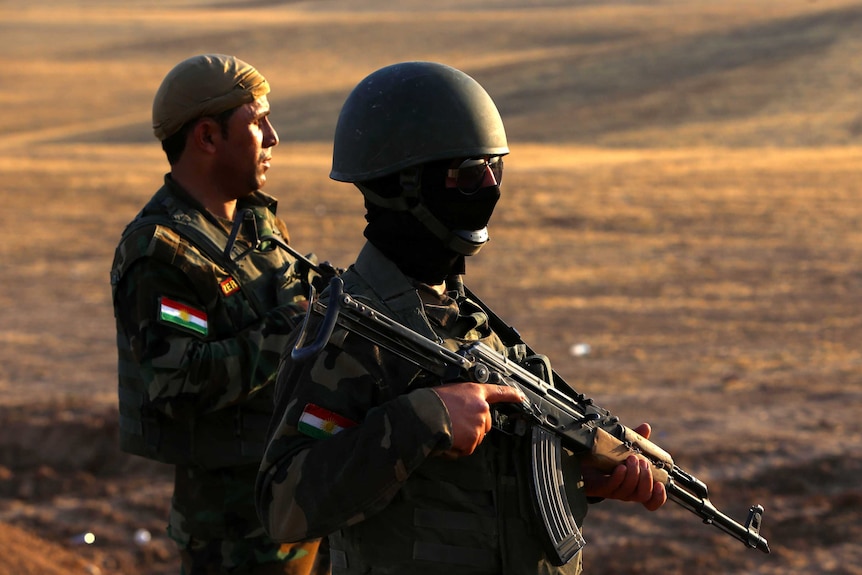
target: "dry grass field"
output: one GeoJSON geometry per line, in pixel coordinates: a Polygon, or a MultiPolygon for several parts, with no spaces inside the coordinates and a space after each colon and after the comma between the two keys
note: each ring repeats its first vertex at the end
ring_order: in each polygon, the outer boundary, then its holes
{"type": "Polygon", "coordinates": [[[178,572],[175,550],[163,532],[171,489],[169,468],[121,454],[116,446],[114,329],[108,275],[113,249],[125,224],[158,187],[167,164],[148,126],[151,98],[165,72],[183,57],[202,52],[230,52],[258,66],[272,84],[273,120],[281,136],[266,191],[278,197],[295,246],[341,265],[349,264],[362,244],[362,202],[356,189],[328,180],[330,141],[340,105],[356,81],[385,64],[416,59],[443,61],[469,72],[489,90],[501,110],[511,140],[503,196],[491,226],[492,241],[468,266],[467,283],[551,360],[566,380],[633,425],[649,420],[656,440],[687,470],[709,483],[715,505],[741,521],[753,502],[766,506],[763,531],[774,551],[769,556],[748,549],[671,503],[653,514],[617,501],[595,505],[587,521],[585,562],[588,574],[862,573],[862,105],[862,3],[852,0],[458,1],[220,1],[0,0],[0,173],[4,201],[0,223],[0,574],[165,574],[178,572]],[[133,542],[138,528],[153,533],[148,545],[133,542]],[[591,345],[585,357],[570,352],[578,342],[591,345]],[[77,542],[86,531],[97,537],[91,546],[77,542]]]}

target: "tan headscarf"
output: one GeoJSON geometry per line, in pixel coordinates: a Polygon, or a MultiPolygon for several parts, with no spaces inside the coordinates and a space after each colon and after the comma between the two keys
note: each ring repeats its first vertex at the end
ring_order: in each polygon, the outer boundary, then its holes
{"type": "Polygon", "coordinates": [[[165,77],[154,98],[152,115],[154,135],[163,141],[175,133],[187,122],[208,115],[215,115],[254,100],[270,91],[268,82],[253,66],[232,56],[217,54],[204,54],[189,58],[176,65],[165,77]]]}

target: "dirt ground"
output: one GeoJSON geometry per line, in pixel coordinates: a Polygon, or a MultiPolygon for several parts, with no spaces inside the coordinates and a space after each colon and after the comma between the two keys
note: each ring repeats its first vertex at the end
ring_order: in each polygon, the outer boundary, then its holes
{"type": "Polygon", "coordinates": [[[296,248],[346,266],[362,246],[362,204],[358,191],[328,179],[331,130],[342,100],[361,76],[386,63],[413,58],[444,60],[477,76],[498,102],[510,137],[503,196],[490,226],[491,242],[468,265],[467,284],[551,361],[569,383],[621,417],[628,426],[651,422],[654,440],[673,455],[677,464],[708,484],[714,505],[740,522],[754,503],[766,507],[762,531],[773,553],[752,551],[671,502],[653,514],[628,503],[604,502],[592,507],[586,526],[585,568],[589,574],[812,573],[862,574],[862,208],[858,179],[862,162],[861,64],[862,10],[855,1],[711,2],[499,3],[498,11],[463,5],[371,2],[362,11],[345,2],[185,3],[169,10],[156,3],[45,2],[13,7],[0,1],[0,48],[17,63],[0,70],[0,172],[4,202],[0,227],[0,575],[100,574],[159,575],[178,572],[176,551],[164,532],[171,490],[171,468],[118,452],[114,331],[107,271],[121,229],[158,186],[167,163],[148,131],[149,100],[166,68],[190,52],[224,51],[269,64],[274,122],[281,135],[266,190],[277,197],[296,248]],[[46,87],[29,94],[13,87],[38,81],[46,87]],[[494,25],[476,30],[480,16],[494,25]]]}

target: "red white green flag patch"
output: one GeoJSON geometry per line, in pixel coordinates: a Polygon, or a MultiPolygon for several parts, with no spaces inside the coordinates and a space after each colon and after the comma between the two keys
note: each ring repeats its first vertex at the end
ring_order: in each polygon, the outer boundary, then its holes
{"type": "Polygon", "coordinates": [[[325,409],[313,404],[307,404],[302,413],[297,426],[298,431],[314,438],[321,439],[326,439],[348,428],[355,426],[356,423],[331,411],[325,409]]]}
{"type": "Polygon", "coordinates": [[[166,297],[160,297],[160,312],[159,316],[162,321],[180,326],[206,336],[208,332],[208,328],[207,315],[204,311],[196,309],[166,297]]]}

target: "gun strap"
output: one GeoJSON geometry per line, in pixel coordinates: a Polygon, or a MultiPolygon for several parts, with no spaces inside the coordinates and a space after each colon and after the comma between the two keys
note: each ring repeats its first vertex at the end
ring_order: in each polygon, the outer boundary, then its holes
{"type": "Polygon", "coordinates": [[[523,340],[520,334],[516,329],[505,322],[465,285],[462,285],[465,296],[481,307],[488,317],[490,327],[500,338],[504,345],[508,346],[512,346],[520,344],[526,346],[527,352],[531,355],[536,353],[523,340]]]}
{"type": "MultiPolygon", "coordinates": [[[[488,317],[489,324],[492,329],[500,338],[504,345],[509,346],[522,345],[526,349],[527,355],[538,355],[522,338],[518,330],[505,322],[466,286],[462,284],[465,296],[481,307],[488,317]]],[[[574,394],[578,396],[578,392],[553,370],[551,372],[553,385],[560,390],[570,395],[574,394]]]]}
{"type": "Polygon", "coordinates": [[[124,236],[134,231],[153,225],[166,227],[181,236],[209,258],[216,265],[221,266],[232,274],[250,305],[260,319],[265,317],[268,309],[254,291],[248,287],[240,267],[229,254],[225,254],[225,248],[219,244],[217,240],[184,220],[181,220],[160,214],[154,214],[139,217],[127,226],[124,236]]]}

